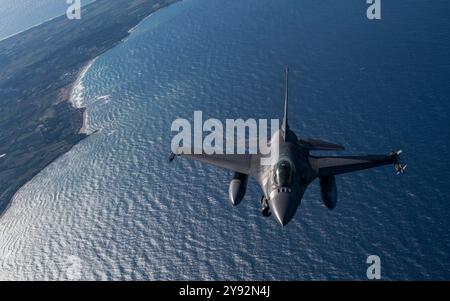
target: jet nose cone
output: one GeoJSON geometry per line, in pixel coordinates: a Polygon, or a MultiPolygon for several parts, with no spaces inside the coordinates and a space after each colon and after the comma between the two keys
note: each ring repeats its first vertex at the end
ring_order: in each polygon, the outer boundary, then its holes
{"type": "Polygon", "coordinates": [[[287,225],[296,213],[297,208],[299,204],[298,201],[293,198],[290,193],[284,192],[280,192],[274,194],[269,202],[270,209],[273,214],[278,222],[283,226],[287,225]]]}

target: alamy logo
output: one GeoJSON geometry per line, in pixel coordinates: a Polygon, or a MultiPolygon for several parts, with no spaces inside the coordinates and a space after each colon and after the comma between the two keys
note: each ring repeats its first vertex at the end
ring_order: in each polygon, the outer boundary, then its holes
{"type": "Polygon", "coordinates": [[[81,19],[81,0],[67,0],[67,3],[69,6],[66,12],[66,15],[69,20],[74,20],[74,19],[78,20],[81,19]]]}
{"type": "Polygon", "coordinates": [[[381,278],[381,260],[379,256],[375,255],[369,255],[367,259],[366,263],[370,265],[367,270],[366,274],[368,279],[371,280],[380,280],[381,278]]]}
{"type": "Polygon", "coordinates": [[[278,119],[274,119],[270,120],[270,126],[271,136],[268,138],[268,119],[262,119],[258,120],[252,119],[245,120],[241,119],[227,119],[224,125],[219,119],[209,119],[203,122],[203,113],[200,111],[194,111],[194,123],[192,127],[190,120],[184,119],[177,119],[173,121],[171,128],[172,132],[178,132],[173,138],[171,144],[172,153],[177,155],[204,154],[210,155],[215,154],[256,154],[261,155],[261,165],[273,165],[278,159],[279,145],[276,138],[271,140],[271,137],[275,137],[280,127],[280,123],[278,119]]]}
{"type": "Polygon", "coordinates": [[[367,18],[370,20],[381,20],[381,0],[367,0],[367,4],[369,4],[369,6],[367,10],[367,18]]]}

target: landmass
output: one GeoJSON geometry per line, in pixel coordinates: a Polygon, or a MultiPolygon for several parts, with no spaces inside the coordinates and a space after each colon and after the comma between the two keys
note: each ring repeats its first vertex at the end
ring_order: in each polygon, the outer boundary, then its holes
{"type": "Polygon", "coordinates": [[[130,34],[130,30],[152,13],[179,0],[98,0],[83,7],[80,20],[70,20],[64,15],[11,37],[0,41],[0,163],[0,215],[3,214],[12,198],[19,188],[29,181],[52,162],[87,136],[83,131],[85,108],[75,108],[70,101],[71,92],[81,70],[92,60],[115,46],[130,34]]]}

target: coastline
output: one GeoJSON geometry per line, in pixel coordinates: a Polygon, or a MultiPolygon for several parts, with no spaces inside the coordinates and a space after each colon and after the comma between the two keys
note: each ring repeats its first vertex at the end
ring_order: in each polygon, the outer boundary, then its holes
{"type": "Polygon", "coordinates": [[[0,42],[0,66],[3,71],[0,75],[0,98],[9,99],[14,106],[5,107],[6,126],[3,130],[5,134],[4,139],[12,141],[21,140],[23,147],[17,147],[13,144],[2,146],[0,154],[9,154],[0,161],[0,219],[7,210],[18,191],[50,164],[69,151],[82,140],[88,137],[88,111],[83,105],[83,78],[98,57],[123,42],[143,20],[158,10],[182,0],[117,0],[113,2],[106,0],[97,0],[85,6],[85,13],[80,21],[73,21],[59,16],[15,35],[0,42]],[[83,30],[83,27],[95,28],[95,32],[83,30]],[[37,118],[27,118],[31,113],[37,118]],[[73,41],[80,41],[74,48],[73,41]],[[78,26],[81,21],[85,26],[78,26]]]}
{"type": "Polygon", "coordinates": [[[83,134],[88,135],[88,117],[87,108],[84,108],[83,115],[83,123],[81,128],[80,129],[79,134],[83,134]]]}
{"type": "Polygon", "coordinates": [[[79,134],[83,134],[88,135],[88,111],[86,107],[83,103],[84,97],[84,91],[85,87],[83,81],[87,73],[96,61],[97,57],[88,62],[78,73],[77,77],[74,83],[71,85],[69,98],[68,100],[75,109],[83,109],[82,120],[82,125],[79,131],[79,134]]]}
{"type": "Polygon", "coordinates": [[[19,31],[9,35],[2,38],[0,38],[0,42],[4,41],[10,38],[12,38],[16,36],[26,32],[30,30],[38,27],[44,24],[52,21],[60,17],[61,16],[56,16],[47,19],[35,25],[31,26],[19,31]]]}
{"type": "MultiPolygon", "coordinates": [[[[70,86],[70,95],[68,100],[74,108],[79,109],[83,109],[83,121],[80,129],[78,133],[83,134],[88,136],[88,128],[89,130],[88,121],[89,117],[88,110],[84,104],[83,106],[84,95],[84,91],[85,87],[83,81],[87,73],[96,61],[98,57],[96,57],[86,63],[80,70],[75,81],[70,86]]],[[[148,15],[140,20],[136,25],[128,29],[127,34],[118,44],[111,48],[111,49],[120,44],[125,42],[129,37],[142,22],[144,22],[154,15],[158,11],[167,6],[165,5],[163,6],[158,3],[152,6],[152,12],[148,15]]],[[[169,5],[177,2],[182,0],[173,0],[169,5]]],[[[60,93],[64,93],[64,87],[60,93]]],[[[54,20],[53,18],[48,21],[54,20]]]]}
{"type": "Polygon", "coordinates": [[[83,81],[87,73],[92,66],[95,62],[97,58],[94,58],[86,63],[80,70],[77,75],[76,80],[71,84],[70,95],[68,100],[73,106],[73,107],[78,109],[81,108],[85,107],[82,102],[83,102],[83,96],[85,87],[84,86],[83,81]]]}
{"type": "MultiPolygon", "coordinates": [[[[52,21],[62,16],[63,15],[55,15],[57,16],[50,17],[44,20],[33,25],[27,27],[23,29],[3,37],[0,37],[0,42],[21,34],[32,29],[40,26],[44,24],[52,21]]],[[[97,0],[93,0],[90,2],[86,3],[82,3],[82,7],[83,7],[92,3],[97,0]]]]}

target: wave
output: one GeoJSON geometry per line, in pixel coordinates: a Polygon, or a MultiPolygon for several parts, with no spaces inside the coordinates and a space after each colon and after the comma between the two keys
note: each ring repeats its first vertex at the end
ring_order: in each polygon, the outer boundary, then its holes
{"type": "MultiPolygon", "coordinates": [[[[78,74],[76,81],[74,83],[71,91],[69,100],[73,107],[78,108],[85,108],[84,101],[84,89],[85,91],[84,80],[85,76],[96,60],[96,58],[90,61],[82,68],[78,74]]],[[[81,129],[80,128],[80,133],[87,133],[88,129],[88,114],[86,108],[83,114],[83,125],[81,129]]]]}
{"type": "Polygon", "coordinates": [[[83,98],[85,88],[83,82],[85,76],[88,71],[92,66],[94,63],[96,59],[94,59],[90,61],[89,60],[88,64],[83,67],[78,74],[77,78],[73,85],[69,100],[75,108],[82,108],[84,107],[83,102],[84,96],[83,98]]]}

